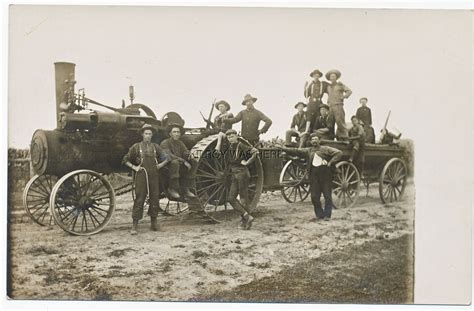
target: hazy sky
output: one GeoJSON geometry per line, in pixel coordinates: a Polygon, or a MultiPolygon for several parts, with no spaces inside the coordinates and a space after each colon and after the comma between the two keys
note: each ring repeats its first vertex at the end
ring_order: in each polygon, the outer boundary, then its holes
{"type": "MultiPolygon", "coordinates": [[[[53,129],[55,125],[54,61],[76,62],[77,88],[85,88],[87,97],[119,108],[122,99],[128,99],[128,85],[134,84],[136,92],[136,102],[144,103],[153,109],[159,118],[168,111],[177,111],[186,121],[186,126],[204,126],[198,110],[207,115],[213,98],[228,100],[234,113],[242,109],[241,100],[248,92],[259,98],[255,105],[273,120],[273,125],[264,138],[283,136],[295,111],[294,104],[303,99],[303,85],[315,67],[324,72],[335,67],[342,71],[341,81],[354,91],[345,104],[347,121],[359,106],[358,99],[363,96],[368,97],[377,134],[383,125],[387,112],[392,111],[390,125],[399,129],[404,137],[411,138],[421,126],[424,117],[429,117],[432,109],[444,109],[434,103],[456,104],[453,94],[460,85],[453,79],[471,69],[465,65],[470,59],[469,43],[470,12],[434,11],[291,9],[219,8],[35,6],[12,5],[10,10],[9,73],[9,142],[12,147],[27,147],[35,129],[53,129]]],[[[457,111],[446,111],[454,116],[457,111]]]]}

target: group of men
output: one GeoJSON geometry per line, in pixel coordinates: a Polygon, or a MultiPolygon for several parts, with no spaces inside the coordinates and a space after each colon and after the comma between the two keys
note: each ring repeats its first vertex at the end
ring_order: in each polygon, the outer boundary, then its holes
{"type": "MultiPolygon", "coordinates": [[[[160,145],[152,142],[152,138],[157,132],[151,125],[145,124],[141,129],[142,141],[133,145],[122,159],[123,164],[131,168],[135,173],[135,198],[132,210],[132,223],[131,235],[137,234],[138,223],[143,217],[143,209],[146,198],[149,198],[148,214],[151,219],[151,231],[159,231],[157,217],[159,209],[160,189],[160,170],[167,165],[169,173],[169,183],[167,191],[169,198],[178,200],[184,197],[187,201],[197,199],[193,189],[195,161],[186,146],[180,139],[184,130],[179,124],[171,124],[168,128],[169,138],[162,141],[160,145]]],[[[215,107],[220,111],[219,115],[215,117],[208,134],[218,134],[218,140],[215,149],[222,152],[222,139],[226,138],[228,142],[226,151],[231,157],[229,164],[231,168],[232,180],[228,196],[228,200],[234,209],[240,213],[242,219],[239,224],[239,228],[250,230],[254,218],[251,213],[249,194],[250,173],[248,167],[256,158],[258,151],[255,147],[259,141],[260,135],[266,132],[272,124],[272,120],[253,106],[257,99],[248,93],[241,104],[247,107],[234,117],[230,112],[230,106],[227,102],[222,100],[215,103],[215,107]],[[241,135],[250,145],[239,142],[237,131],[232,129],[232,124],[242,122],[241,135]],[[264,122],[264,126],[259,128],[260,122],[264,122]]]]}
{"type": "Polygon", "coordinates": [[[285,142],[286,146],[292,145],[292,138],[295,137],[300,148],[305,147],[308,139],[312,134],[323,140],[329,140],[348,141],[352,147],[352,152],[349,161],[354,162],[361,172],[363,170],[364,160],[364,151],[365,143],[375,143],[375,138],[374,131],[372,127],[372,118],[371,111],[367,104],[368,99],[364,97],[360,99],[361,107],[357,110],[356,115],[351,117],[352,127],[348,130],[346,126],[344,104],[344,100],[350,97],[352,93],[351,89],[340,81],[341,72],[335,69],[328,71],[325,75],[326,81],[321,81],[323,74],[319,69],[315,69],[310,73],[310,77],[314,80],[305,83],[304,89],[304,93],[307,103],[299,102],[295,105],[297,112],[293,117],[290,128],[286,133],[285,142]],[[323,103],[323,95],[327,93],[327,104],[323,103]]]}
{"type": "MultiPolygon", "coordinates": [[[[321,81],[322,72],[317,69],[309,73],[313,80],[305,83],[304,93],[307,103],[299,102],[295,105],[297,112],[293,117],[290,128],[286,133],[285,147],[277,143],[276,147],[290,154],[305,158],[310,166],[310,191],[316,219],[330,220],[332,211],[331,186],[336,163],[341,159],[342,152],[335,148],[320,145],[320,140],[334,140],[347,141],[353,148],[349,159],[363,173],[365,142],[375,143],[371,112],[366,97],[360,99],[361,106],[351,119],[352,127],[347,129],[345,119],[344,102],[352,93],[349,87],[339,81],[341,74],[339,70],[329,70],[325,76],[328,81],[321,81]],[[290,148],[292,136],[299,140],[298,148],[290,148]],[[325,206],[323,210],[320,199],[322,193],[325,199],[325,206]],[[323,94],[327,94],[327,105],[322,102],[323,94]],[[310,146],[306,147],[309,139],[310,146]]],[[[143,206],[147,195],[149,199],[148,214],[151,218],[151,229],[155,231],[159,230],[157,219],[160,192],[159,185],[159,169],[169,166],[169,182],[167,194],[172,200],[184,197],[188,200],[196,199],[193,189],[194,178],[193,174],[194,160],[186,146],[180,139],[184,129],[179,125],[171,124],[169,128],[169,138],[162,141],[159,146],[150,140],[156,131],[151,125],[144,125],[141,131],[144,140],[133,145],[123,159],[123,163],[135,171],[135,190],[136,196],[132,213],[133,223],[131,233],[136,235],[138,222],[143,216],[143,206]]],[[[253,106],[258,99],[247,93],[242,102],[244,108],[235,117],[230,111],[231,107],[229,103],[223,100],[216,102],[215,107],[219,112],[214,121],[206,120],[211,128],[204,135],[217,134],[216,150],[221,153],[223,139],[228,140],[226,145],[231,156],[230,164],[232,176],[232,182],[229,190],[228,201],[241,216],[239,227],[250,230],[254,218],[251,214],[250,200],[248,191],[250,178],[249,166],[255,159],[258,153],[257,148],[261,134],[267,132],[273,121],[253,106]],[[239,142],[237,130],[232,129],[232,124],[241,122],[241,135],[249,144],[239,142]],[[265,123],[260,129],[260,122],[265,123]]],[[[386,131],[381,134],[389,140],[397,137],[386,131]]]]}

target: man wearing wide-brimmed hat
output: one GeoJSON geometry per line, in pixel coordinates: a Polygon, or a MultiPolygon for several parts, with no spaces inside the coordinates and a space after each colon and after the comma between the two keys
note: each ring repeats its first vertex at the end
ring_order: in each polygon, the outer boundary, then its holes
{"type": "Polygon", "coordinates": [[[334,140],[335,135],[334,134],[334,128],[329,119],[329,106],[322,104],[320,107],[320,115],[317,119],[315,123],[313,132],[317,134],[320,139],[329,140],[334,140]]]}
{"type": "Polygon", "coordinates": [[[327,88],[328,100],[328,104],[330,109],[329,113],[329,117],[332,122],[337,124],[336,136],[338,140],[347,140],[348,136],[348,132],[346,127],[344,106],[344,99],[348,98],[353,93],[348,87],[338,80],[341,76],[341,71],[333,69],[327,72],[325,76],[330,82],[327,88]]]}
{"type": "Polygon", "coordinates": [[[298,102],[294,107],[299,111],[293,116],[292,121],[290,126],[290,130],[286,131],[286,136],[285,143],[287,146],[291,145],[291,141],[292,137],[297,137],[299,140],[299,147],[303,147],[305,145],[307,138],[309,134],[309,126],[307,123],[307,118],[306,113],[304,109],[307,105],[302,102],[298,102]]]}
{"type": "Polygon", "coordinates": [[[162,141],[160,147],[167,153],[171,160],[169,167],[169,180],[168,195],[173,199],[180,199],[181,186],[182,184],[184,195],[187,197],[195,198],[195,194],[190,189],[193,185],[194,177],[192,174],[192,162],[193,160],[187,147],[180,139],[181,136],[184,131],[182,126],[178,124],[170,124],[168,127],[168,132],[170,137],[162,141]]]}
{"type": "Polygon", "coordinates": [[[213,128],[218,130],[224,132],[233,127],[231,126],[233,125],[224,122],[225,119],[232,118],[233,114],[229,111],[231,107],[229,103],[223,100],[222,100],[215,102],[215,107],[220,113],[214,119],[213,128]]]}
{"type": "Polygon", "coordinates": [[[159,208],[159,197],[160,193],[159,182],[159,169],[168,163],[169,160],[158,144],[151,142],[152,136],[157,132],[150,124],[145,124],[141,129],[141,133],[143,138],[142,142],[134,144],[123,158],[122,163],[131,168],[135,173],[134,184],[135,182],[135,198],[132,213],[133,224],[131,234],[137,234],[137,228],[139,220],[143,218],[143,208],[147,195],[149,198],[149,203],[148,214],[151,218],[151,229],[155,231],[159,230],[157,219],[159,208]]]}
{"type": "Polygon", "coordinates": [[[308,102],[307,113],[311,128],[310,130],[313,130],[314,122],[319,116],[319,108],[322,103],[322,99],[324,92],[326,94],[327,82],[319,80],[324,75],[319,69],[315,69],[310,73],[310,77],[314,79],[310,82],[306,82],[304,89],[304,95],[308,102]]]}
{"type": "Polygon", "coordinates": [[[271,125],[273,121],[260,111],[254,108],[254,104],[258,99],[248,94],[246,94],[242,103],[247,108],[241,111],[233,118],[224,119],[224,123],[233,124],[242,121],[241,132],[241,136],[248,141],[254,146],[259,142],[260,134],[266,133],[271,125]],[[264,126],[259,130],[259,125],[262,120],[264,122],[264,126]]]}

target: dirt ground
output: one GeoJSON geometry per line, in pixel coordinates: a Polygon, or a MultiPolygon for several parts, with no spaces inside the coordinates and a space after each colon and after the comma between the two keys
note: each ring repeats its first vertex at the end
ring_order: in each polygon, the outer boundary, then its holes
{"type": "Polygon", "coordinates": [[[71,236],[56,226],[45,228],[25,220],[24,216],[11,218],[9,237],[10,247],[10,296],[15,299],[143,300],[199,301],[203,300],[248,301],[375,302],[381,303],[400,302],[412,302],[413,264],[414,186],[409,183],[403,201],[394,204],[382,205],[376,187],[372,187],[367,198],[364,189],[355,208],[334,210],[331,222],[310,222],[314,214],[309,198],[304,203],[287,204],[278,192],[263,195],[252,229],[247,231],[237,229],[238,220],[212,224],[190,217],[160,217],[161,232],[150,232],[148,218],[140,223],[138,236],[129,235],[130,222],[131,195],[119,197],[117,209],[109,225],[100,233],[89,237],[71,236]],[[268,290],[275,282],[281,287],[276,291],[268,290]],[[292,282],[281,282],[282,278],[293,278],[292,282]],[[356,294],[368,289],[371,295],[356,294]],[[394,263],[394,255],[404,259],[394,263]],[[401,280],[406,286],[398,286],[401,280]],[[376,300],[382,294],[384,299],[376,300]],[[313,288],[328,289],[320,291],[313,288]]]}

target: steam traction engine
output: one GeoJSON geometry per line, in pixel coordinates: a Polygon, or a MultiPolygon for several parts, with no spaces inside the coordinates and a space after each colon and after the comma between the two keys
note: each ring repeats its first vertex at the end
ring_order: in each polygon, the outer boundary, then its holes
{"type": "MultiPolygon", "coordinates": [[[[25,188],[23,195],[23,203],[26,211],[33,220],[41,225],[48,225],[54,222],[67,232],[78,235],[88,235],[96,233],[103,229],[110,220],[116,205],[116,195],[132,190],[132,182],[115,189],[107,176],[113,173],[127,172],[127,168],[121,164],[122,157],[133,144],[141,140],[140,129],[145,123],[152,125],[158,131],[152,141],[159,143],[168,136],[166,129],[169,124],[173,123],[184,126],[184,120],[175,112],[166,113],[159,121],[151,109],[144,105],[133,103],[133,88],[131,87],[130,97],[132,102],[128,107],[122,103],[122,108],[114,108],[85,97],[84,88],[75,93],[75,64],[61,62],[55,64],[56,106],[57,128],[53,130],[37,130],[33,135],[30,148],[32,165],[35,173],[25,188]],[[113,111],[105,112],[89,109],[90,104],[101,106],[113,111]]],[[[217,221],[231,217],[232,212],[227,205],[227,196],[230,183],[230,169],[227,164],[229,157],[225,154],[216,156],[214,150],[217,140],[217,135],[212,135],[204,128],[185,129],[182,140],[186,144],[197,163],[193,168],[196,179],[195,189],[198,197],[198,202],[172,202],[167,200],[164,214],[178,214],[190,208],[199,211],[199,215],[217,221]]],[[[257,158],[251,165],[252,182],[250,188],[253,208],[257,205],[263,186],[263,171],[261,159],[257,158]]],[[[277,177],[273,179],[276,187],[278,183],[277,177]]],[[[166,201],[166,194],[163,190],[162,196],[166,201]]]]}

